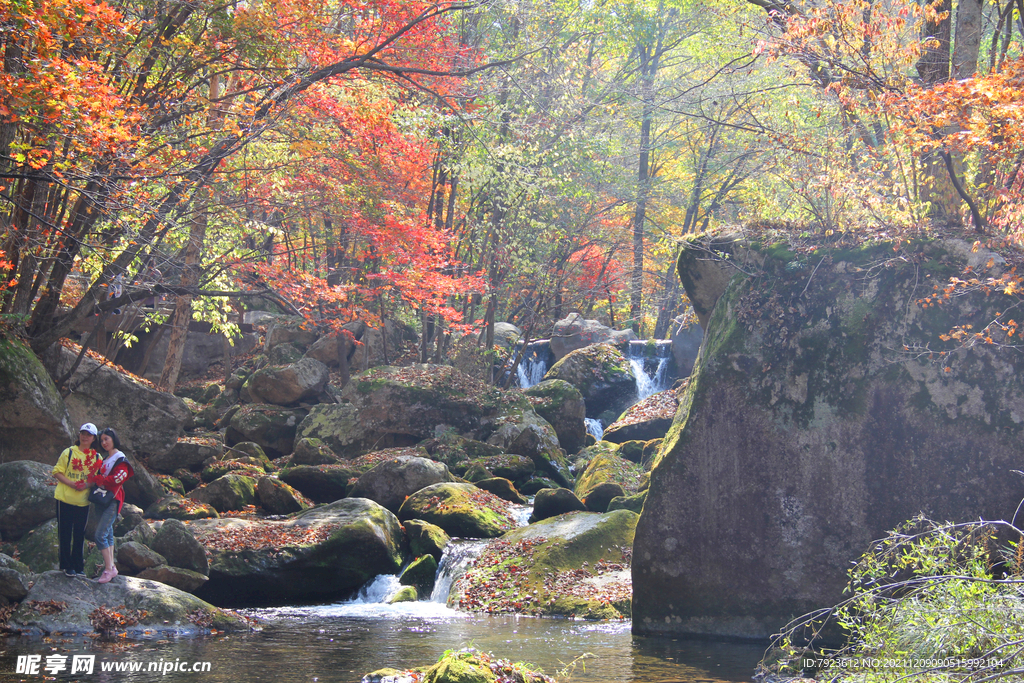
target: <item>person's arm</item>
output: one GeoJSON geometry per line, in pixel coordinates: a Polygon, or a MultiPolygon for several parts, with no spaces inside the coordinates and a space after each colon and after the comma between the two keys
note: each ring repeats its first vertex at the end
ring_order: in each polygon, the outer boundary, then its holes
{"type": "Polygon", "coordinates": [[[122,462],[117,464],[111,474],[105,476],[98,473],[90,477],[90,481],[107,490],[114,490],[124,482],[128,477],[128,467],[122,462]]]}
{"type": "Polygon", "coordinates": [[[71,479],[63,473],[62,469],[66,469],[68,460],[70,457],[70,452],[65,452],[60,458],[52,473],[55,478],[60,482],[68,486],[77,490],[82,490],[87,487],[87,482],[81,480],[77,481],[71,479]],[[63,467],[61,466],[63,462],[63,467]]]}

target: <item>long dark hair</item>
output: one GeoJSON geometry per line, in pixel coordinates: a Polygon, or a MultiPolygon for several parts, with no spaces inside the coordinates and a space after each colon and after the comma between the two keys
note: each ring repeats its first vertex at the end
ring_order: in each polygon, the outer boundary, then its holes
{"type": "MultiPolygon", "coordinates": [[[[99,437],[106,435],[111,437],[113,444],[115,452],[116,451],[121,449],[121,444],[118,436],[116,432],[113,428],[109,427],[101,431],[96,441],[99,442],[99,437]]],[[[98,450],[102,450],[102,446],[100,446],[98,450]]]]}

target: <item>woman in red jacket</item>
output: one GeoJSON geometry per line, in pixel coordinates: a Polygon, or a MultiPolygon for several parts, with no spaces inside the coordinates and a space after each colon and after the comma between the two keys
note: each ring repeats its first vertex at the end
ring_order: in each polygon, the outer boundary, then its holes
{"type": "Polygon", "coordinates": [[[115,498],[101,510],[95,534],[97,547],[100,551],[104,562],[104,569],[97,581],[101,583],[107,583],[117,576],[118,572],[114,563],[113,553],[114,538],[113,525],[124,503],[123,483],[133,475],[133,470],[124,453],[120,451],[120,441],[115,431],[110,427],[100,433],[100,446],[105,455],[104,459],[95,474],[89,477],[89,481],[113,493],[115,498]]]}

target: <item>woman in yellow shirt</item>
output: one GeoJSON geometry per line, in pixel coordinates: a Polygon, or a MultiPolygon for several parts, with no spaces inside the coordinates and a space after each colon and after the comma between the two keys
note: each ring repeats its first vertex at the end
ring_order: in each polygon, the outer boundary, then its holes
{"type": "Polygon", "coordinates": [[[58,483],[55,492],[58,526],[59,566],[68,577],[84,576],[84,550],[85,530],[88,519],[90,504],[88,500],[89,488],[87,478],[102,461],[94,447],[98,429],[93,423],[84,423],[81,428],[77,442],[62,453],[52,472],[58,483]]]}

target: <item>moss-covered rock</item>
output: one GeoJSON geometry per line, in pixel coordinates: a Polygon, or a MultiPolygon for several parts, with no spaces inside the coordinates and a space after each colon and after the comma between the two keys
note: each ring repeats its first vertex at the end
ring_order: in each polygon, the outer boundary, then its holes
{"type": "Polygon", "coordinates": [[[225,512],[233,510],[239,510],[256,503],[256,478],[234,473],[230,473],[195,489],[189,493],[189,497],[202,503],[207,503],[219,512],[225,512]]]}
{"type": "Polygon", "coordinates": [[[166,519],[189,520],[211,518],[216,518],[220,515],[211,505],[174,494],[169,494],[146,508],[144,515],[147,519],[162,520],[166,519]]]}
{"type": "Polygon", "coordinates": [[[629,510],[640,515],[647,497],[647,490],[631,495],[612,498],[608,505],[607,510],[609,512],[621,509],[629,510]]]}
{"type": "Polygon", "coordinates": [[[420,595],[429,596],[433,589],[435,577],[438,567],[438,561],[430,554],[425,554],[415,558],[402,572],[399,577],[399,581],[404,585],[414,586],[420,595]]]}
{"type": "Polygon", "coordinates": [[[605,512],[609,501],[617,495],[633,494],[638,491],[643,469],[640,465],[620,457],[616,452],[603,451],[597,454],[592,458],[584,472],[578,476],[574,493],[591,511],[605,512]],[[593,504],[589,501],[592,495],[598,488],[603,488],[603,495],[597,497],[593,504]],[[607,485],[619,487],[618,492],[612,494],[607,485]]]}
{"type": "Polygon", "coordinates": [[[436,561],[440,562],[444,549],[450,540],[450,536],[439,526],[420,520],[404,520],[403,527],[410,553],[415,557],[427,554],[432,555],[436,561]]]}
{"type": "Polygon", "coordinates": [[[394,604],[406,602],[416,602],[419,598],[419,592],[415,586],[411,585],[404,585],[395,592],[387,601],[388,604],[394,604]]]}
{"type": "Polygon", "coordinates": [[[619,510],[608,514],[577,512],[566,514],[513,530],[488,546],[473,567],[453,584],[448,605],[471,611],[506,612],[539,615],[563,615],[594,619],[629,617],[631,592],[630,562],[632,545],[638,516],[631,511],[619,510]]]}
{"type": "Polygon", "coordinates": [[[275,457],[292,453],[298,427],[309,411],[302,408],[294,408],[290,409],[268,404],[252,404],[243,406],[236,411],[232,417],[225,435],[225,442],[229,447],[244,441],[256,442],[267,453],[275,457]]]}
{"type": "Polygon", "coordinates": [[[397,514],[400,520],[417,519],[437,525],[450,535],[469,538],[491,538],[499,536],[517,525],[509,510],[509,503],[471,484],[453,483],[439,483],[420,490],[407,498],[397,514]]]}
{"type": "Polygon", "coordinates": [[[515,504],[523,505],[527,503],[527,499],[520,495],[516,489],[512,481],[502,477],[492,477],[473,482],[477,487],[481,489],[489,492],[502,499],[515,504]]]}
{"type": "Polygon", "coordinates": [[[524,482],[529,480],[534,474],[536,467],[532,459],[523,456],[512,454],[502,454],[494,456],[479,458],[463,462],[458,469],[453,470],[468,480],[475,481],[468,474],[472,468],[484,471],[489,476],[496,476],[505,478],[515,482],[524,482]]]}
{"type": "Polygon", "coordinates": [[[559,379],[543,380],[535,385],[524,390],[524,394],[529,398],[536,412],[554,428],[561,447],[569,454],[575,453],[585,445],[586,431],[584,420],[586,416],[586,405],[582,393],[570,383],[559,379]]]}
{"type": "Polygon", "coordinates": [[[618,415],[636,399],[636,378],[632,367],[621,351],[609,344],[595,344],[571,352],[555,364],[545,376],[545,380],[562,379],[577,388],[585,400],[587,417],[597,418],[608,410],[618,415]]]}
{"type": "Polygon", "coordinates": [[[238,459],[231,459],[229,460],[219,460],[215,461],[203,468],[200,477],[202,481],[208,483],[220,478],[228,474],[235,474],[253,477],[262,477],[265,473],[264,468],[250,461],[248,462],[238,459]]]}
{"type": "Polygon", "coordinates": [[[268,513],[278,515],[288,514],[300,511],[310,507],[310,502],[298,491],[286,483],[275,477],[265,476],[258,480],[256,489],[258,504],[268,513]]]}
{"type": "Polygon", "coordinates": [[[345,596],[378,574],[395,574],[401,566],[403,536],[398,520],[386,509],[366,499],[351,498],[300,512],[285,520],[226,519],[195,521],[191,527],[210,556],[210,581],[197,593],[221,604],[286,604],[296,601],[327,601],[345,596]]]}
{"type": "Polygon", "coordinates": [[[296,465],[311,465],[334,464],[338,463],[339,459],[323,441],[317,438],[301,438],[296,441],[291,462],[296,465]]]}
{"type": "Polygon", "coordinates": [[[586,506],[571,490],[559,487],[545,488],[537,491],[534,501],[534,507],[530,519],[531,523],[571,512],[587,510],[586,506]]]}
{"type": "Polygon", "coordinates": [[[59,563],[57,519],[51,519],[26,533],[17,544],[19,560],[25,564],[34,572],[38,573],[58,569],[59,563]]]}
{"type": "MultiPolygon", "coordinates": [[[[673,423],[659,451],[636,539],[634,632],[766,637],[791,617],[840,600],[848,568],[873,539],[924,510],[933,518],[956,520],[1004,518],[1020,501],[1019,482],[1006,473],[1018,468],[1024,447],[1024,355],[983,343],[965,349],[944,338],[955,325],[982,327],[1013,301],[1002,293],[968,295],[925,307],[922,300],[961,274],[965,262],[948,241],[796,249],[784,243],[733,245],[717,261],[715,237],[698,237],[680,254],[679,274],[706,328],[705,342],[673,423]],[[728,285],[707,286],[719,274],[728,285]]],[[[989,275],[980,262],[977,277],[989,275]]]]}
{"type": "Polygon", "coordinates": [[[195,635],[217,631],[248,631],[252,627],[243,617],[217,608],[185,592],[159,582],[120,575],[108,584],[80,580],[70,581],[61,572],[51,571],[38,576],[27,598],[11,616],[8,626],[14,631],[29,635],[91,633],[95,630],[90,618],[100,608],[138,616],[136,623],[117,627],[117,632],[139,637],[161,634],[195,635]],[[56,611],[37,609],[38,603],[63,602],[63,608],[56,611]]]}
{"type": "Polygon", "coordinates": [[[33,460],[50,464],[55,463],[60,452],[73,442],[77,424],[73,424],[64,401],[42,363],[23,342],[8,336],[0,336],[0,458],[0,463],[16,460],[33,460]]]}

